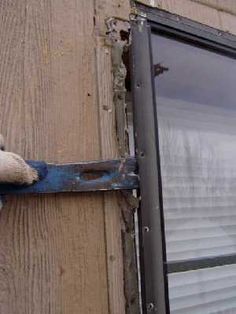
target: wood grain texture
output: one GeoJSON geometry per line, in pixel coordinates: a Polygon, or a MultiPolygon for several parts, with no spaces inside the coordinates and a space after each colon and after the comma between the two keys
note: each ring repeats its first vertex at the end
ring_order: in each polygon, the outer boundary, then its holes
{"type": "MultiPolygon", "coordinates": [[[[43,159],[54,162],[71,162],[100,158],[100,138],[96,83],[96,68],[94,22],[94,6],[92,1],[80,0],[63,1],[35,0],[3,0],[0,4],[0,113],[0,123],[1,131],[5,136],[8,148],[30,159],[43,159]]],[[[0,313],[9,314],[67,314],[108,313],[107,271],[104,226],[104,211],[103,196],[99,194],[73,195],[61,195],[9,198],[1,214],[0,221],[0,313]]]]}
{"type": "Polygon", "coordinates": [[[236,1],[232,0],[221,1],[213,0],[140,0],[138,1],[147,5],[159,8],[191,19],[196,21],[221,30],[234,34],[236,34],[236,1]]]}
{"type": "MultiPolygon", "coordinates": [[[[121,234],[121,221],[121,210],[118,204],[117,193],[107,193],[104,197],[105,230],[106,238],[107,261],[108,273],[108,278],[109,308],[110,314],[121,314],[125,313],[124,285],[123,256],[121,234]]],[[[96,52],[97,60],[98,90],[99,111],[101,136],[101,151],[103,159],[118,157],[117,143],[115,125],[115,110],[113,102],[113,83],[111,57],[111,48],[105,44],[104,36],[97,36],[97,47],[96,52]]]]}
{"type": "Polygon", "coordinates": [[[143,3],[148,4],[152,3],[154,7],[158,7],[159,8],[188,18],[199,22],[216,28],[219,28],[220,23],[219,12],[215,9],[211,8],[199,3],[196,3],[190,0],[143,0],[139,2],[145,2],[143,3]]]}
{"type": "MultiPolygon", "coordinates": [[[[111,55],[111,47],[107,42],[105,21],[111,17],[115,17],[118,20],[128,20],[130,11],[130,0],[119,0],[115,1],[105,0],[96,0],[96,12],[99,18],[96,22],[97,36],[97,58],[98,88],[98,93],[100,120],[101,140],[101,152],[103,158],[115,158],[118,154],[118,145],[115,124],[115,105],[113,101],[113,81],[111,55]]],[[[105,195],[104,202],[105,224],[108,274],[109,304],[110,314],[121,314],[126,313],[127,304],[125,298],[125,285],[130,284],[130,278],[124,277],[124,264],[129,262],[134,254],[133,250],[129,250],[129,260],[124,260],[123,253],[127,244],[122,237],[122,229],[125,229],[123,218],[123,214],[124,206],[128,212],[130,207],[122,202],[122,198],[121,194],[110,193],[105,195]],[[121,204],[123,204],[123,209],[121,204]]],[[[132,264],[134,273],[136,265],[132,264]]],[[[134,313],[138,314],[137,307],[134,313]]],[[[131,241],[135,242],[133,236],[131,241]]],[[[135,280],[134,287],[136,282],[135,280]]]]}
{"type": "Polygon", "coordinates": [[[220,22],[220,28],[225,31],[233,34],[236,35],[236,15],[234,15],[224,12],[219,12],[220,22]]]}
{"type": "Polygon", "coordinates": [[[190,0],[196,2],[201,3],[208,6],[224,12],[236,15],[236,1],[234,0],[190,0]]]}

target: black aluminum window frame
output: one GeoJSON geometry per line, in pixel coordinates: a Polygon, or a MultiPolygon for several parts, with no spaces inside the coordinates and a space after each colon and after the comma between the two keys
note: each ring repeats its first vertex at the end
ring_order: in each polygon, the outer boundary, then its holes
{"type": "Polygon", "coordinates": [[[165,242],[160,161],[159,152],[155,89],[154,84],[154,66],[152,61],[151,42],[151,33],[163,34],[179,40],[211,50],[236,59],[236,36],[232,35],[177,15],[158,9],[152,8],[139,4],[137,8],[138,14],[131,17],[132,44],[131,51],[132,90],[134,106],[134,122],[136,153],[139,168],[141,203],[139,213],[140,235],[141,277],[143,312],[148,313],[169,314],[168,282],[167,275],[170,273],[179,272],[232,264],[236,264],[236,254],[202,258],[191,260],[167,262],[165,242]]]}

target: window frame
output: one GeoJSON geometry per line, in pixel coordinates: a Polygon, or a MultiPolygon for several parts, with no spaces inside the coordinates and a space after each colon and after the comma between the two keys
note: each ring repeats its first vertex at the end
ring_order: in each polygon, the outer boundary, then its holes
{"type": "Polygon", "coordinates": [[[155,92],[154,83],[154,73],[151,48],[151,33],[156,32],[181,40],[230,57],[236,59],[236,36],[165,11],[137,4],[137,15],[131,16],[131,31],[132,35],[131,56],[132,91],[134,107],[134,125],[136,153],[139,168],[141,203],[139,211],[139,226],[142,303],[144,313],[169,314],[168,278],[167,274],[172,273],[232,264],[236,264],[236,254],[202,258],[192,260],[167,262],[166,257],[166,247],[165,243],[163,209],[161,174],[159,150],[155,92]]]}

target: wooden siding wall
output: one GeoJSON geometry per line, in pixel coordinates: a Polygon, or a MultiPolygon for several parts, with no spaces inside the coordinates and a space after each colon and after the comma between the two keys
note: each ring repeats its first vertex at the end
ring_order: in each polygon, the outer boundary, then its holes
{"type": "MultiPolygon", "coordinates": [[[[117,155],[112,98],[112,80],[110,48],[104,44],[105,30],[104,19],[109,16],[118,16],[128,19],[129,5],[128,0],[119,1],[99,0],[94,1],[80,0],[23,0],[5,0],[0,3],[0,122],[1,131],[5,137],[7,148],[30,159],[42,159],[51,162],[72,162],[105,158],[112,158],[117,155]]],[[[125,312],[123,285],[123,271],[120,212],[116,194],[73,194],[9,198],[0,216],[0,314],[85,314],[89,313],[104,314],[109,313],[120,314],[125,312]]]]}

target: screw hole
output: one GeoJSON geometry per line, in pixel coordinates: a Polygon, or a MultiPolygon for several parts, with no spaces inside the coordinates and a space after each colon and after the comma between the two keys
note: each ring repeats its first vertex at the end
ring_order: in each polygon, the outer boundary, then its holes
{"type": "Polygon", "coordinates": [[[154,304],[153,303],[149,303],[147,306],[147,310],[149,311],[153,311],[154,309],[154,304]]]}
{"type": "Polygon", "coordinates": [[[140,152],[140,157],[144,157],[145,155],[143,151],[140,152]]]}
{"type": "Polygon", "coordinates": [[[150,230],[148,226],[145,226],[144,229],[145,232],[149,232],[150,230]]]}

